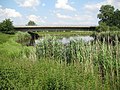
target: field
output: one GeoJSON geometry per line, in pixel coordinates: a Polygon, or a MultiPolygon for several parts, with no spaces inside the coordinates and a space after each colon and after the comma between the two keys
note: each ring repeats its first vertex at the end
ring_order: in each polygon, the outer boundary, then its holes
{"type": "MultiPolygon", "coordinates": [[[[107,44],[105,41],[101,42],[99,40],[94,42],[87,42],[87,43],[80,40],[81,41],[71,41],[69,44],[65,45],[60,42],[58,42],[57,37],[58,36],[69,36],[78,34],[78,32],[74,33],[70,32],[39,32],[39,35],[42,35],[46,38],[43,40],[41,40],[39,44],[35,46],[26,46],[16,42],[16,35],[12,35],[12,36],[5,34],[0,33],[0,86],[0,90],[18,90],[16,89],[25,90],[119,90],[120,88],[120,45],[118,41],[118,38],[116,36],[116,41],[114,46],[111,44],[107,44]],[[44,34],[47,33],[46,35],[44,34]],[[55,36],[52,35],[54,34],[55,36]]],[[[86,32],[87,34],[88,36],[88,32],[86,32]]],[[[84,34],[85,36],[85,31],[84,34]]]]}

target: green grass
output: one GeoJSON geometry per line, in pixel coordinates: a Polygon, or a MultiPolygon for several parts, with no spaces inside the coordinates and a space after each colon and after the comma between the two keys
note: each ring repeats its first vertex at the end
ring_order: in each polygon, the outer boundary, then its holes
{"type": "Polygon", "coordinates": [[[67,45],[63,45],[59,42],[56,41],[56,37],[49,36],[51,37],[46,36],[44,40],[35,48],[36,47],[27,47],[15,42],[14,39],[10,38],[7,42],[0,44],[0,90],[53,90],[119,90],[120,88],[120,57],[120,46],[118,42],[117,41],[115,46],[110,45],[106,45],[103,41],[103,43],[97,41],[94,43],[85,43],[81,41],[76,42],[74,41],[67,45]],[[53,40],[52,42],[50,41],[53,40]]]}
{"type": "Polygon", "coordinates": [[[69,32],[37,32],[40,36],[44,36],[48,35],[48,34],[52,36],[56,36],[60,37],[63,36],[67,37],[79,35],[83,36],[92,35],[93,33],[93,31],[73,31],[69,32]]]}
{"type": "MultiPolygon", "coordinates": [[[[34,62],[33,62],[26,60],[17,60],[12,61],[6,60],[0,61],[0,74],[1,78],[0,83],[0,88],[1,90],[10,89],[15,89],[30,90],[28,89],[35,90],[74,90],[78,89],[77,90],[81,89],[88,90],[88,88],[95,89],[95,77],[88,73],[89,74],[83,74],[82,70],[81,69],[82,67],[78,65],[66,65],[61,63],[61,64],[55,61],[47,59],[48,60],[42,60],[34,62]]],[[[100,90],[103,87],[99,87],[100,90]]]]}
{"type": "Polygon", "coordinates": [[[0,33],[0,44],[4,43],[10,39],[10,38],[14,36],[12,35],[0,33]]]}
{"type": "Polygon", "coordinates": [[[35,48],[33,47],[28,47],[16,42],[16,38],[19,38],[15,35],[11,35],[13,36],[6,34],[2,34],[1,32],[1,36],[3,39],[4,40],[1,39],[0,42],[3,42],[1,43],[0,44],[0,55],[1,59],[4,58],[11,58],[9,59],[13,58],[12,59],[18,58],[23,59],[27,58],[35,60],[34,59],[33,57],[35,57],[35,48]],[[5,37],[7,38],[4,38],[5,37]]]}
{"type": "MultiPolygon", "coordinates": [[[[88,42],[90,43],[86,43],[82,41],[72,41],[68,44],[67,45],[63,45],[63,44],[57,41],[56,37],[50,37],[46,36],[45,39],[46,40],[41,41],[41,42],[37,47],[37,55],[39,59],[47,59],[51,58],[52,60],[56,60],[61,63],[63,62],[67,64],[79,65],[81,66],[82,74],[83,76],[87,74],[89,74],[94,77],[95,76],[101,78],[99,81],[99,79],[95,80],[97,81],[97,84],[101,84],[107,87],[102,87],[108,89],[109,88],[115,90],[119,90],[120,78],[119,79],[120,75],[119,73],[120,65],[120,46],[118,41],[117,40],[115,46],[109,45],[104,43],[106,42],[104,40],[103,43],[97,41],[94,43],[88,42]]],[[[100,87],[102,86],[97,86],[100,87]]]]}

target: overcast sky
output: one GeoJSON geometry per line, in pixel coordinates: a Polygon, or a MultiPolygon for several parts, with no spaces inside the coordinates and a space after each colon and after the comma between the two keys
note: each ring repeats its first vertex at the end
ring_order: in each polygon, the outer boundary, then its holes
{"type": "Polygon", "coordinates": [[[108,4],[112,5],[116,8],[120,9],[120,0],[0,0],[0,22],[5,19],[8,18],[9,18],[13,21],[14,25],[26,25],[29,20],[35,21],[34,22],[38,25],[46,25],[44,26],[51,25],[56,26],[67,25],[71,25],[88,26],[93,26],[98,24],[97,14],[99,13],[99,9],[101,6],[102,5],[108,4]]]}

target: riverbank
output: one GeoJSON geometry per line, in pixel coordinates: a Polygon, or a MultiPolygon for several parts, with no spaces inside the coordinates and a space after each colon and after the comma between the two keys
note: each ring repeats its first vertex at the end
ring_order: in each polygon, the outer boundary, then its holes
{"type": "MultiPolygon", "coordinates": [[[[3,41],[0,45],[0,88],[1,90],[8,89],[18,89],[29,90],[27,89],[36,90],[67,90],[86,90],[90,89],[95,90],[119,90],[120,80],[119,68],[120,62],[120,46],[117,41],[115,46],[110,45],[106,45],[105,43],[96,42],[91,44],[91,42],[87,43],[82,42],[82,41],[77,42],[71,41],[68,45],[64,45],[59,42],[55,42],[56,38],[55,36],[51,38],[47,37],[43,40],[41,44],[37,45],[36,47],[30,46],[26,46],[16,42],[13,34],[13,37],[7,38],[5,42],[3,41]],[[50,41],[52,38],[53,42],[50,41]]],[[[6,35],[7,34],[3,34],[0,40],[6,35]]]]}

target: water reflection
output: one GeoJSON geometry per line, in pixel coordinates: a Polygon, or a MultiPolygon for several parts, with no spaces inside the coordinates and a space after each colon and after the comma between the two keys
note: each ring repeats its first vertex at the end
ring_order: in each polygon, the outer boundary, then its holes
{"type": "Polygon", "coordinates": [[[64,44],[70,43],[70,41],[76,41],[83,40],[84,42],[88,42],[94,40],[94,38],[89,36],[73,36],[75,37],[71,37],[67,38],[65,37],[59,40],[61,42],[64,44]]]}
{"type": "MultiPolygon", "coordinates": [[[[76,41],[83,40],[85,42],[93,41],[95,39],[93,37],[87,36],[75,36],[73,37],[68,37],[70,38],[63,37],[62,39],[58,39],[58,41],[64,43],[62,44],[67,44],[71,42],[69,41],[76,41]]],[[[42,41],[45,39],[43,38],[42,38],[38,40],[35,40],[35,44],[39,44],[41,40],[42,41]]]]}

